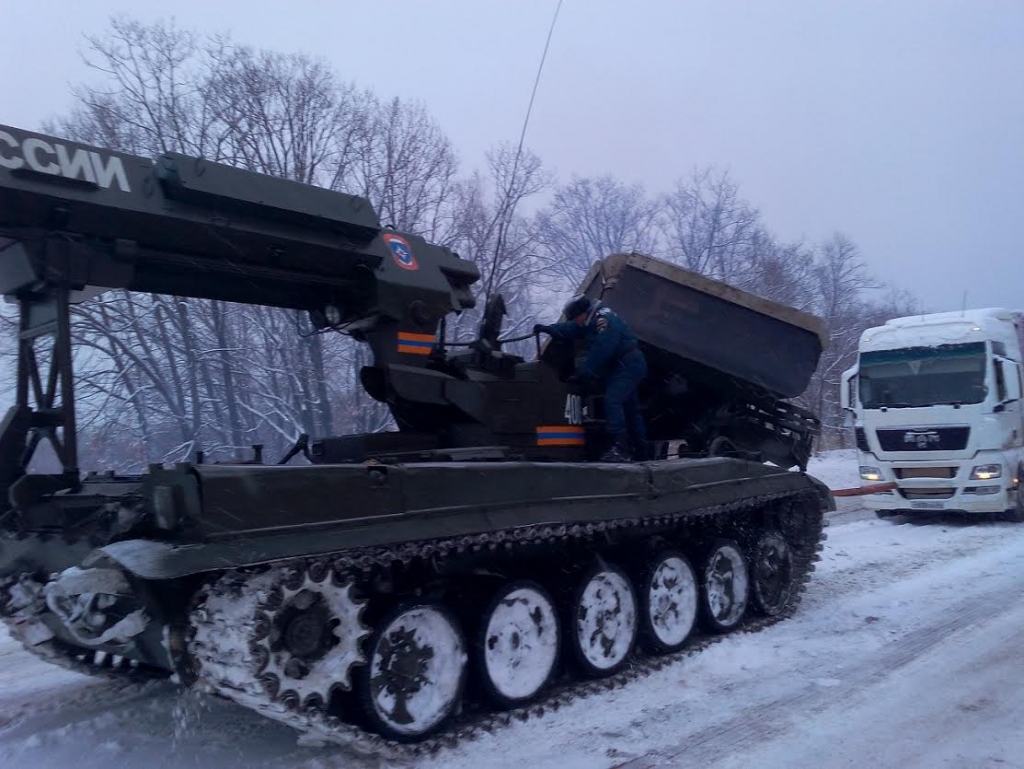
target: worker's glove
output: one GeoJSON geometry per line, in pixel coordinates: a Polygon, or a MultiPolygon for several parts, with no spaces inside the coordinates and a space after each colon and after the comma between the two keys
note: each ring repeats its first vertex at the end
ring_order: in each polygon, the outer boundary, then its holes
{"type": "Polygon", "coordinates": [[[549,326],[541,324],[535,324],[533,327],[533,335],[538,335],[541,333],[546,333],[550,334],[550,330],[549,326]]]}

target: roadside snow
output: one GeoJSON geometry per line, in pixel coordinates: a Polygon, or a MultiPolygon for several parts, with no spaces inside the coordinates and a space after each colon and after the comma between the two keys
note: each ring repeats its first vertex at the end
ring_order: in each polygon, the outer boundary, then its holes
{"type": "Polygon", "coordinates": [[[813,456],[808,464],[807,473],[820,480],[833,490],[858,487],[862,484],[859,475],[857,453],[856,449],[846,449],[826,452],[813,456]]]}

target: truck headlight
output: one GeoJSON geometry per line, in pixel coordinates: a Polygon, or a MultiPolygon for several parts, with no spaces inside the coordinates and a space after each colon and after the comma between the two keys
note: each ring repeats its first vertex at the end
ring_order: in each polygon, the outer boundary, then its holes
{"type": "Polygon", "coordinates": [[[860,477],[864,480],[871,481],[880,481],[883,477],[878,467],[859,466],[860,477]]]}
{"type": "Polygon", "coordinates": [[[980,480],[985,481],[1001,477],[1002,473],[1002,466],[998,464],[988,464],[974,467],[969,478],[972,480],[980,480]]]}

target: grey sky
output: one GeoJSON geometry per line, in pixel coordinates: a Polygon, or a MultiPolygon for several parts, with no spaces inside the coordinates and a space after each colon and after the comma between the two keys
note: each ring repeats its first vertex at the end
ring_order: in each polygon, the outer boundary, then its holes
{"type": "MultiPolygon", "coordinates": [[[[838,228],[858,242],[876,275],[917,292],[930,310],[958,309],[965,290],[969,306],[1024,306],[1024,2],[1017,0],[802,2],[690,2],[683,0],[564,0],[527,141],[561,177],[611,173],[659,192],[695,164],[728,166],[746,198],[762,209],[767,224],[782,238],[816,241],[838,228]]],[[[143,20],[163,19],[171,8],[180,26],[230,32],[239,42],[322,56],[344,77],[384,94],[422,99],[454,141],[467,168],[480,164],[484,150],[495,141],[516,139],[555,0],[482,0],[270,2],[227,0],[92,0],[5,2],[0,63],[1,122],[32,128],[72,104],[68,84],[91,76],[81,66],[82,35],[102,33],[111,14],[127,12],[143,20]]]]}

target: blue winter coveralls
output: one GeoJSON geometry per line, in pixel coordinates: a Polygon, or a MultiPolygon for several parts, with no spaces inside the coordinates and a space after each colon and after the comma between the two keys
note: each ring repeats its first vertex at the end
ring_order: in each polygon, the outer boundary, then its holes
{"type": "Polygon", "coordinates": [[[628,445],[627,434],[633,440],[635,452],[642,454],[645,448],[646,431],[640,410],[637,391],[640,383],[647,375],[647,365],[635,335],[626,323],[609,308],[601,307],[588,317],[586,324],[581,326],[571,320],[547,326],[548,332],[557,339],[567,341],[582,339],[587,350],[587,357],[576,373],[580,379],[597,379],[606,372],[605,409],[606,427],[614,445],[624,450],[628,445]]]}

